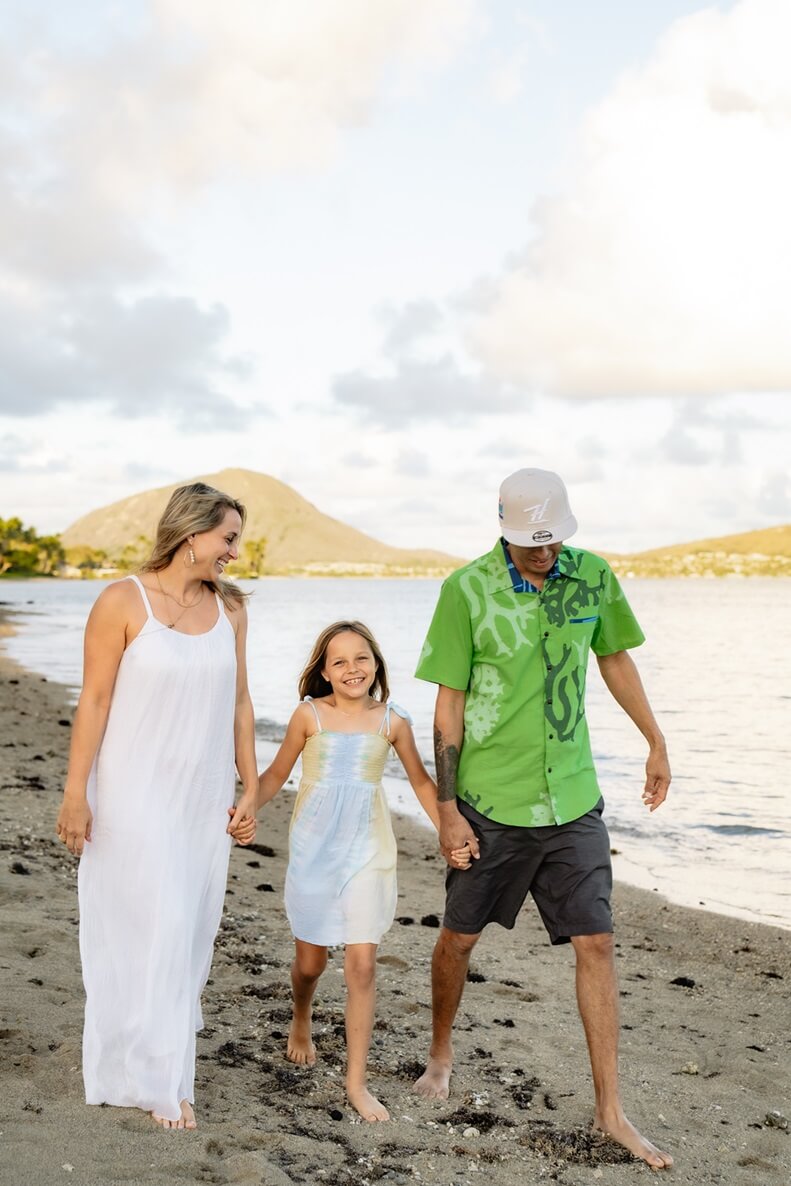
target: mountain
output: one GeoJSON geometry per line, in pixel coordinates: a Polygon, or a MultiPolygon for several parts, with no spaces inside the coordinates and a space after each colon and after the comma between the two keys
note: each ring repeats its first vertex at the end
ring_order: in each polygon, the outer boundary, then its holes
{"type": "Polygon", "coordinates": [[[791,576],[791,524],[732,535],[658,548],[630,555],[606,555],[617,574],[644,577],[705,576],[739,575],[744,576],[791,576]]]}
{"type": "Polygon", "coordinates": [[[198,479],[232,495],[247,507],[248,515],[242,543],[249,550],[240,558],[249,560],[258,541],[264,541],[261,562],[257,558],[254,570],[262,574],[398,576],[402,575],[443,576],[464,562],[439,551],[393,548],[323,513],[287,485],[267,475],[244,469],[228,469],[137,494],[83,516],[60,535],[66,549],[90,548],[105,552],[113,563],[125,558],[127,564],[141,561],[155,535],[156,524],[172,492],[179,486],[198,479]]]}

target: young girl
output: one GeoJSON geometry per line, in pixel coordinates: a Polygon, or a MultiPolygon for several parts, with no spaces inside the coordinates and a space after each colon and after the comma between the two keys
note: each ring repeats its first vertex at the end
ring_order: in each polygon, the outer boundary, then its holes
{"type": "MultiPolygon", "coordinates": [[[[276,758],[259,779],[258,807],[270,801],[286,782],[300,753],[303,757],[303,773],[292,816],[285,893],[286,911],[295,937],[296,953],[292,966],[293,1014],[287,1045],[287,1057],[297,1064],[314,1065],[316,1058],[311,1032],[312,999],[319,978],[326,965],[328,946],[345,945],[347,1067],[346,1088],[349,1101],[366,1121],[388,1120],[387,1109],[367,1088],[366,1065],[374,1019],[377,944],[393,922],[396,903],[396,845],[381,781],[391,746],[397,754],[422,806],[438,829],[437,789],[419,757],[408,714],[389,700],[387,670],[378,646],[369,629],[358,621],[339,621],[327,627],[318,638],[298,684],[301,697],[276,758]]],[[[471,860],[468,848],[452,854],[455,867],[467,868],[471,860]]]]}

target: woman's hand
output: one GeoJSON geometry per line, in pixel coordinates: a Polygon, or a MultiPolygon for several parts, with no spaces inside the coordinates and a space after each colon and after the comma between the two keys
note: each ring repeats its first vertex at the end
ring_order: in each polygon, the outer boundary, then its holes
{"type": "Polygon", "coordinates": [[[226,830],[239,845],[249,845],[253,840],[256,833],[256,794],[243,795],[236,806],[228,809],[229,823],[226,830]]]}
{"type": "Polygon", "coordinates": [[[91,842],[92,814],[86,798],[82,796],[70,796],[66,791],[60,810],[56,826],[56,833],[72,854],[78,856],[82,854],[85,842],[91,842]]]}

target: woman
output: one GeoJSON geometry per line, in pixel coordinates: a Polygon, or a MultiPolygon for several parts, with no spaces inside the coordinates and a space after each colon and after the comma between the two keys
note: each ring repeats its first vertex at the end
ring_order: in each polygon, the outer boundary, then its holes
{"type": "Polygon", "coordinates": [[[236,499],[196,482],[175,490],[159,523],[152,555],[139,574],[112,584],[97,599],[86,626],[84,679],[74,723],[68,775],[56,832],[72,853],[82,856],[79,872],[80,944],[86,995],[83,1064],[86,1101],[146,1109],[163,1128],[194,1128],[193,1093],[196,1031],[202,1027],[200,995],[207,979],[224,897],[231,836],[242,820],[254,815],[257,789],[253,710],[247,686],[245,647],[247,623],[243,593],[222,578],[225,565],[236,558],[246,510],[236,499]],[[234,759],[244,789],[234,812],[234,759]]]}

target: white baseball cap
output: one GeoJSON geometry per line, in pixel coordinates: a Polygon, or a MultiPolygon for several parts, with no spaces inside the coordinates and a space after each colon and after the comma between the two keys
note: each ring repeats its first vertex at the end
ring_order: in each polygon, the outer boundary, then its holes
{"type": "Polygon", "coordinates": [[[561,478],[554,472],[531,468],[526,468],[517,471],[506,478],[500,488],[499,510],[500,530],[506,541],[523,547],[540,547],[546,544],[561,542],[576,532],[578,524],[570,509],[567,491],[561,478]]]}

